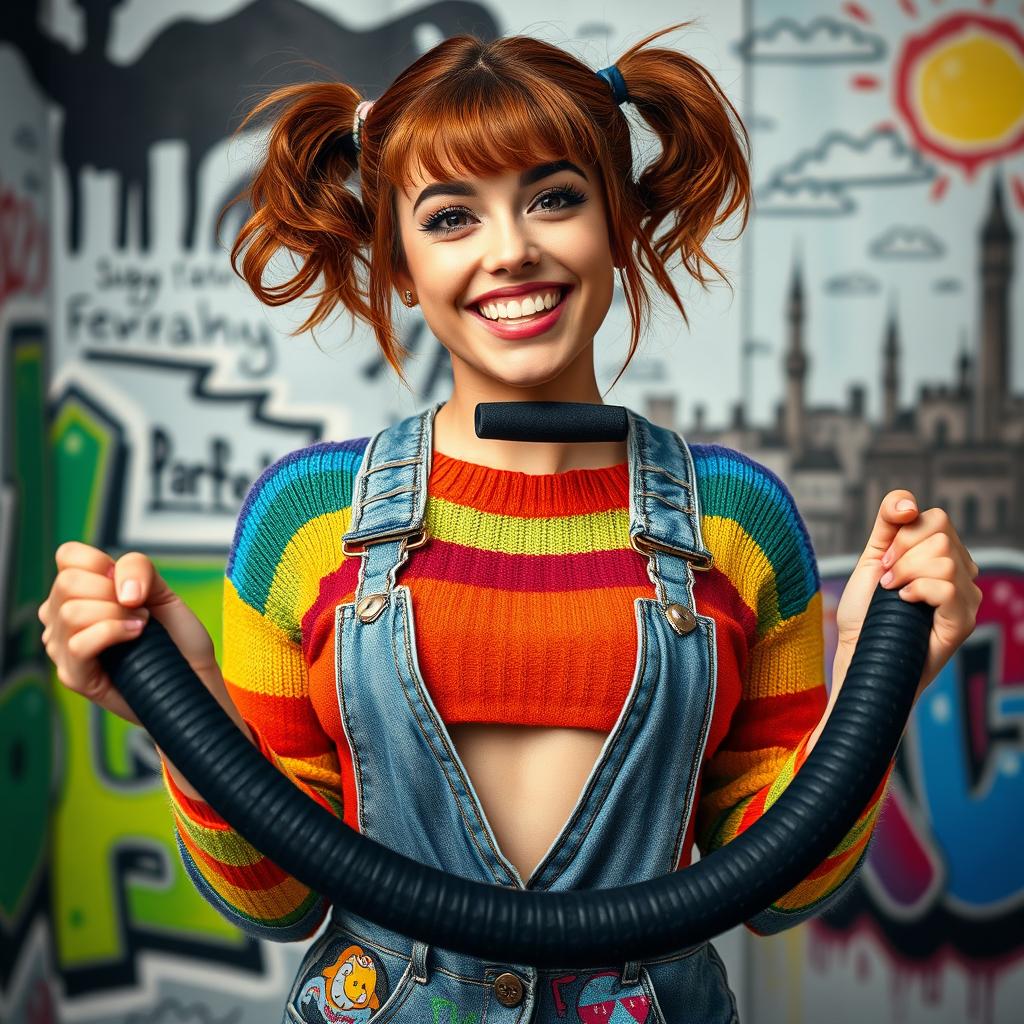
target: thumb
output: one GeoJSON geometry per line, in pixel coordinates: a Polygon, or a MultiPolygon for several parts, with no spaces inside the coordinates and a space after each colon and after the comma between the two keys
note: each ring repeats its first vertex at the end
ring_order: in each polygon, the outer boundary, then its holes
{"type": "Polygon", "coordinates": [[[114,565],[114,580],[119,603],[124,607],[138,608],[140,618],[147,618],[150,613],[161,624],[195,670],[215,664],[213,645],[206,628],[177,593],[169,586],[148,557],[135,551],[122,556],[114,565]]]}
{"type": "Polygon", "coordinates": [[[914,521],[919,513],[913,493],[907,490],[898,489],[889,492],[883,499],[862,556],[861,561],[880,560],[891,545],[901,527],[914,521]]]}
{"type": "Polygon", "coordinates": [[[116,562],[113,568],[113,576],[117,598],[120,604],[125,607],[138,608],[145,606],[153,610],[176,601],[177,597],[157,571],[151,560],[145,555],[138,552],[130,552],[121,556],[116,562]]]}

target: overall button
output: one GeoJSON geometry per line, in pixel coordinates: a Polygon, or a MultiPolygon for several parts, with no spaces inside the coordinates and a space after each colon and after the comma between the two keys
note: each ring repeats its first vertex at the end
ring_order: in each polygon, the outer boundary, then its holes
{"type": "Polygon", "coordinates": [[[673,629],[680,635],[686,635],[696,627],[696,618],[690,610],[682,605],[674,603],[667,606],[665,613],[668,620],[673,629]]]}
{"type": "Polygon", "coordinates": [[[493,986],[496,997],[501,1004],[507,1007],[515,1007],[521,1003],[524,993],[524,987],[520,978],[512,972],[504,972],[496,978],[493,986]]]}
{"type": "Polygon", "coordinates": [[[356,614],[362,623],[371,623],[381,614],[387,604],[387,597],[383,594],[372,594],[361,599],[356,606],[356,614]]]}

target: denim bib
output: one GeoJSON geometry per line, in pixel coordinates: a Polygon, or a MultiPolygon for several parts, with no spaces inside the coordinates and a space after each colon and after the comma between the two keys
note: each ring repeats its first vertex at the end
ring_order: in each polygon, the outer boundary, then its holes
{"type": "MultiPolygon", "coordinates": [[[[336,680],[341,716],[354,767],[357,804],[354,816],[360,832],[419,862],[478,881],[512,888],[554,890],[607,888],[642,881],[674,870],[681,857],[714,704],[717,669],[714,619],[698,614],[693,595],[694,569],[710,568],[711,556],[703,544],[692,456],[682,437],[630,411],[628,442],[630,541],[646,558],[656,597],[634,599],[638,641],[635,672],[627,698],[567,821],[527,880],[501,852],[469,776],[424,684],[417,659],[415,617],[409,589],[397,580],[411,549],[423,543],[435,406],[378,433],[369,443],[354,484],[351,527],[344,539],[345,551],[361,560],[355,599],[336,608],[336,680]]],[[[738,1019],[721,960],[708,942],[660,957],[585,969],[574,967],[567,949],[564,967],[543,970],[526,963],[500,962],[424,944],[335,906],[325,931],[309,949],[288,998],[284,1024],[388,1024],[528,1024],[680,1024],[684,1021],[721,1024],[738,1019]]]]}

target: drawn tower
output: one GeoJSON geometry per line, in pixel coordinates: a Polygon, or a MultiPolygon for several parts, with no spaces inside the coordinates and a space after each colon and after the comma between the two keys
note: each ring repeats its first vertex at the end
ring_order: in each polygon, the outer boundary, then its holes
{"type": "Polygon", "coordinates": [[[898,326],[896,316],[895,303],[890,308],[884,339],[883,352],[882,394],[883,404],[882,428],[886,430],[895,429],[899,412],[900,368],[900,350],[898,326]]]}
{"type": "Polygon", "coordinates": [[[994,180],[989,211],[981,232],[981,308],[978,362],[974,382],[975,386],[973,426],[975,439],[982,442],[990,442],[999,440],[1004,413],[1009,405],[1010,370],[1009,361],[1009,286],[1012,275],[1014,235],[1005,211],[1001,177],[997,175],[994,180]]]}
{"type": "Polygon", "coordinates": [[[789,343],[785,358],[786,392],[784,420],[785,443],[795,460],[804,452],[807,440],[806,427],[805,382],[809,360],[803,346],[803,335],[805,315],[805,305],[801,266],[798,258],[794,263],[792,280],[787,305],[787,318],[789,326],[789,343]]]}

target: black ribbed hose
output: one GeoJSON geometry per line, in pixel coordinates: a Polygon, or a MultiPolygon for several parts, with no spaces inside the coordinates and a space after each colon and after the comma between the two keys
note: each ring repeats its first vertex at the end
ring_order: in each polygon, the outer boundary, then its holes
{"type": "MultiPolygon", "coordinates": [[[[876,588],[838,699],[815,747],[787,789],[758,821],[730,843],[684,870],[647,881],[611,889],[558,892],[519,891],[475,882],[422,865],[352,830],[295,787],[239,731],[185,661],[162,626],[151,616],[140,638],[109,649],[100,657],[113,682],[159,747],[228,823],[287,873],[355,913],[424,942],[491,959],[543,967],[595,967],[667,954],[712,937],[755,915],[803,880],[838,844],[866,806],[898,746],[924,664],[933,611],[930,605],[904,602],[895,591],[876,588]]],[[[579,422],[579,407],[572,408],[573,422],[579,422]]]]}

